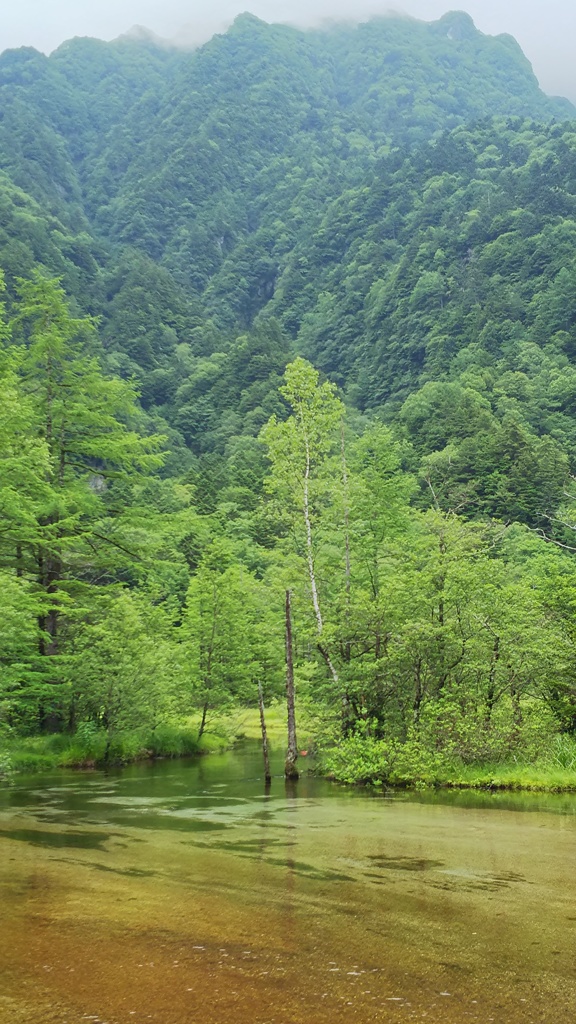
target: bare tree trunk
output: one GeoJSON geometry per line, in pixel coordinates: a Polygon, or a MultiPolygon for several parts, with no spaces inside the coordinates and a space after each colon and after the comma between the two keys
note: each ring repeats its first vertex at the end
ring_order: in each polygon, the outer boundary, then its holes
{"type": "Polygon", "coordinates": [[[263,695],[262,685],[260,681],[258,683],[259,707],[261,728],[263,756],[264,762],[265,780],[268,784],[271,780],[271,771],[270,766],[268,744],[263,695]]]}
{"type": "MultiPolygon", "coordinates": [[[[58,654],[58,640],[59,612],[58,607],[54,604],[49,609],[46,616],[45,627],[47,633],[50,639],[46,647],[46,655],[51,656],[58,654]]],[[[58,592],[58,585],[60,581],[62,573],[62,566],[59,558],[55,556],[49,559],[47,563],[46,580],[46,594],[55,598],[58,592]]]]}
{"type": "Polygon", "coordinates": [[[321,643],[321,639],[323,631],[323,621],[320,607],[313,555],[312,530],[309,501],[309,485],[311,469],[310,460],[310,450],[308,438],[305,434],[306,466],[305,470],[303,492],[303,510],[306,534],[306,549],[308,569],[314,611],[316,619],[318,640],[318,649],[325,661],[335,684],[339,685],[338,673],[328,651],[321,643]]]}
{"type": "Polygon", "coordinates": [[[485,703],[484,726],[488,730],[491,726],[492,713],[496,702],[496,676],[499,658],[500,658],[500,640],[499,636],[495,636],[494,640],[492,656],[488,682],[488,689],[485,703]]]}
{"type": "Polygon", "coordinates": [[[513,728],[512,732],[514,745],[520,741],[523,723],[523,716],[520,691],[514,682],[510,689],[510,693],[513,711],[513,728]]]}
{"type": "Polygon", "coordinates": [[[295,713],[295,699],[292,632],[291,599],[291,592],[286,590],[285,615],[286,659],[286,684],[288,727],[288,748],[285,763],[285,778],[290,779],[297,779],[299,775],[296,765],[298,755],[297,748],[295,713]]]}
{"type": "MultiPolygon", "coordinates": [[[[203,677],[204,689],[204,701],[202,711],[202,716],[198,736],[198,740],[200,740],[205,730],[206,723],[210,700],[210,693],[212,689],[212,680],[211,675],[217,625],[217,619],[219,610],[217,589],[215,585],[213,588],[213,602],[211,632],[210,640],[207,652],[206,669],[203,677]]],[[[201,650],[201,658],[203,653],[201,650]]]]}
{"type": "MultiPolygon", "coordinates": [[[[344,659],[348,665],[351,660],[350,623],[351,584],[351,567],[349,521],[350,512],[349,507],[348,475],[345,446],[344,423],[342,419],[341,424],[341,454],[344,507],[345,547],[345,591],[346,595],[345,614],[346,630],[348,634],[344,648],[344,659]]],[[[346,690],[342,696],[342,729],[344,737],[348,735],[352,726],[352,718],[349,694],[346,690]]]]}
{"type": "MultiPolygon", "coordinates": [[[[53,553],[41,551],[39,561],[39,582],[47,595],[53,595],[57,593],[61,572],[60,560],[53,553]]],[[[53,604],[43,616],[40,623],[40,627],[48,637],[47,641],[42,637],[40,644],[41,655],[52,656],[58,654],[58,610],[53,604]]],[[[49,354],[47,366],[48,384],[46,399],[47,403],[46,420],[46,440],[51,454],[56,455],[57,450],[54,444],[53,408],[54,398],[52,372],[52,358],[49,354]]],[[[57,481],[61,489],[63,483],[63,453],[61,453],[58,463],[59,472],[57,481]]],[[[59,519],[57,512],[55,516],[49,516],[43,521],[42,525],[49,527],[56,525],[59,519]]]]}
{"type": "Polygon", "coordinates": [[[415,668],[415,690],[413,702],[413,713],[412,718],[414,726],[418,727],[420,722],[420,711],[424,695],[422,683],[421,670],[421,659],[418,657],[415,668]]]}
{"type": "Polygon", "coordinates": [[[306,438],[306,465],[304,481],[303,508],[306,532],[306,545],[308,569],[311,588],[313,605],[316,619],[318,636],[321,636],[323,629],[323,622],[319,602],[313,555],[312,536],[309,501],[310,459],[310,454],[308,441],[306,438]]]}
{"type": "Polygon", "coordinates": [[[206,700],[203,706],[202,712],[202,716],[198,734],[198,740],[200,740],[205,730],[208,708],[208,701],[206,700]]]}
{"type": "MultiPolygon", "coordinates": [[[[341,426],[341,447],[342,475],[344,494],[344,514],[345,536],[345,578],[346,600],[346,619],[348,624],[349,619],[350,605],[351,581],[351,566],[350,547],[349,524],[350,511],[349,506],[348,481],[348,473],[346,459],[344,429],[344,424],[342,421],[341,426]]],[[[350,660],[350,645],[348,642],[347,656],[347,660],[350,660]]]]}
{"type": "MultiPolygon", "coordinates": [[[[40,654],[44,656],[55,656],[58,652],[58,610],[55,603],[39,616],[38,623],[41,634],[39,645],[40,654]]],[[[58,586],[61,576],[61,565],[59,559],[40,549],[38,557],[38,582],[45,594],[55,598],[58,591],[58,586]]]]}

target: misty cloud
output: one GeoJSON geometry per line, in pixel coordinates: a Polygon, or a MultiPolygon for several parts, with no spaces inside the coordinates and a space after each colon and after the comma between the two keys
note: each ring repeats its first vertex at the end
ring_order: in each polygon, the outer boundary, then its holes
{"type": "Polygon", "coordinates": [[[285,22],[305,26],[318,24],[327,19],[364,20],[375,14],[383,15],[392,7],[400,12],[428,20],[436,19],[449,9],[462,8],[471,14],[479,30],[492,34],[506,32],[514,35],[531,61],[543,87],[547,92],[563,94],[576,101],[576,70],[574,66],[573,47],[576,36],[576,6],[568,0],[504,0],[465,0],[461,3],[444,0],[197,0],[193,4],[184,0],[101,0],[96,4],[88,0],[21,0],[18,4],[4,11],[0,28],[0,49],[29,44],[48,53],[66,39],[76,35],[89,35],[108,40],[128,31],[135,24],[144,26],[160,36],[187,45],[197,45],[207,40],[214,32],[223,31],[236,15],[246,9],[267,21],[285,22]]]}

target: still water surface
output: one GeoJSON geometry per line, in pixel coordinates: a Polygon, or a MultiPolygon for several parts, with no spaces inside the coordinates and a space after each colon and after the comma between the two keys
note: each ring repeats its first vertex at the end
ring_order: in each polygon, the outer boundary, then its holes
{"type": "Polygon", "coordinates": [[[571,1024],[576,1018],[576,797],[469,794],[370,794],[307,777],[290,787],[278,776],[266,791],[256,746],[198,760],[145,764],[114,773],[69,773],[18,780],[14,786],[0,789],[0,1021],[5,1024],[335,1024],[424,1020],[431,1024],[473,1022],[571,1024]]]}

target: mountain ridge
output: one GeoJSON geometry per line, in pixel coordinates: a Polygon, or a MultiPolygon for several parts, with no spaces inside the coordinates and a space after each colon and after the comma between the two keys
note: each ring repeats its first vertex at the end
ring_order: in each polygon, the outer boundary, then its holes
{"type": "MultiPolygon", "coordinates": [[[[525,56],[508,37],[485,37],[464,12],[450,12],[433,24],[399,16],[308,31],[262,21],[250,14],[239,15],[230,29],[192,52],[159,46],[148,35],[124,36],[111,43],[82,38],[66,41],[49,58],[27,48],[0,56],[0,166],[17,187],[5,195],[6,227],[1,251],[10,297],[15,281],[38,263],[60,276],[81,310],[100,316],[106,356],[113,371],[138,379],[147,409],[159,409],[188,444],[202,450],[220,444],[218,427],[202,428],[202,417],[182,413],[178,389],[185,386],[190,360],[228,351],[248,331],[259,337],[275,317],[290,346],[305,353],[369,409],[391,401],[393,409],[434,375],[450,373],[447,360],[431,362],[425,305],[440,322],[446,320],[456,294],[446,282],[464,278],[459,265],[470,231],[453,219],[471,217],[481,245],[480,221],[499,238],[498,218],[473,213],[475,189],[507,212],[515,194],[507,179],[527,175],[518,196],[540,229],[550,230],[530,204],[529,189],[539,189],[544,205],[571,215],[571,183],[559,129],[536,129],[537,122],[555,123],[567,109],[544,96],[525,56]],[[421,260],[420,284],[403,270],[412,248],[406,232],[431,233],[433,224],[419,222],[419,189],[434,189],[435,176],[447,174],[433,217],[455,225],[450,274],[432,254],[421,260]],[[18,188],[30,195],[37,241],[24,231],[18,188]],[[548,162],[563,167],[551,191],[530,175],[548,162]],[[397,303],[387,296],[395,281],[413,297],[397,303]],[[462,197],[457,215],[450,208],[452,187],[462,197]]],[[[278,345],[274,340],[269,373],[278,373],[278,345]]],[[[470,332],[459,327],[462,345],[471,343],[470,332]]]]}

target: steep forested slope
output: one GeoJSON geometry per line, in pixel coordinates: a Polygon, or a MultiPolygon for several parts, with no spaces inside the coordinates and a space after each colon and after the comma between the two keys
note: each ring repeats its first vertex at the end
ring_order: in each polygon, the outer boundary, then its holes
{"type": "Polygon", "coordinates": [[[465,14],[452,14],[431,25],[400,18],[386,18],[361,26],[306,33],[241,16],[228,32],[191,54],[157,46],[151,39],[127,37],[111,44],[79,39],[66,43],[48,58],[29,49],[5,52],[0,60],[1,164],[14,182],[75,228],[89,224],[109,243],[133,245],[164,263],[188,286],[201,294],[219,269],[225,276],[209,298],[217,314],[219,293],[236,268],[251,264],[256,253],[262,262],[220,315],[224,322],[245,324],[270,296],[279,260],[290,245],[291,234],[321,214],[324,200],[337,196],[348,183],[357,183],[390,146],[425,141],[439,131],[487,115],[516,115],[548,120],[570,110],[569,103],[550,100],[540,92],[529,65],[512,39],[483,37],[465,14]],[[273,209],[280,220],[291,214],[289,237],[272,241],[270,215],[273,209]]]}
{"type": "MultiPolygon", "coordinates": [[[[34,197],[39,223],[34,238],[12,214],[14,189],[4,183],[7,208],[3,262],[8,288],[37,261],[59,277],[83,310],[101,316],[101,334],[111,369],[138,378],[146,407],[158,409],[196,452],[222,451],[230,432],[258,429],[271,411],[265,395],[275,389],[288,349],[269,319],[276,316],[286,336],[369,409],[403,399],[426,380],[455,374],[451,356],[472,343],[496,319],[525,324],[536,316],[532,298],[553,280],[561,258],[548,234],[571,219],[570,143],[560,131],[531,126],[570,114],[569,103],[544,97],[524,56],[512,38],[482,36],[467,15],[453,12],[432,25],[394,17],[312,33],[266,24],[247,14],[196,52],[183,53],[139,34],[108,44],[82,38],[64,44],[48,58],[29,49],[6,52],[0,59],[0,163],[15,185],[34,197]],[[235,338],[250,331],[258,355],[256,377],[244,374],[243,398],[231,396],[229,382],[236,374],[235,338]],[[539,256],[519,272],[510,256],[497,268],[497,250],[520,235],[528,246],[544,230],[539,256]],[[470,130],[456,127],[496,114],[517,120],[470,130]],[[522,312],[509,315],[512,292],[522,312]],[[485,242],[493,245],[491,257],[478,255],[485,242]],[[236,409],[236,426],[221,421],[236,409]]],[[[531,425],[539,434],[553,428],[542,420],[531,425]]],[[[490,345],[496,360],[502,345],[494,336],[490,345]]]]}

